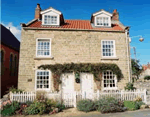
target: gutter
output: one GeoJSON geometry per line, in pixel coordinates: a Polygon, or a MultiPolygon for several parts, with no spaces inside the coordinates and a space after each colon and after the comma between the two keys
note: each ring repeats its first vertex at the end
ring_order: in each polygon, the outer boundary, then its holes
{"type": "Polygon", "coordinates": [[[88,29],[78,29],[64,28],[41,28],[33,27],[35,28],[31,27],[22,27],[23,29],[28,30],[54,30],[67,31],[88,31],[101,32],[119,32],[123,33],[126,31],[122,30],[115,30],[117,31],[113,30],[102,30],[88,29]]]}
{"type": "Polygon", "coordinates": [[[128,35],[129,27],[126,27],[125,32],[126,37],[127,51],[127,58],[128,58],[127,62],[128,66],[128,70],[129,82],[131,82],[131,75],[132,75],[130,70],[131,70],[130,56],[129,53],[130,53],[129,50],[130,46],[129,45],[129,40],[128,35]]]}

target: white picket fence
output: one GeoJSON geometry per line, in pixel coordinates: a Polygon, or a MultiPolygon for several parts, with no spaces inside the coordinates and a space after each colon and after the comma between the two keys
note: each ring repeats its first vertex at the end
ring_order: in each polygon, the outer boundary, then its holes
{"type": "MultiPolygon", "coordinates": [[[[47,98],[52,99],[54,99],[60,102],[62,101],[66,107],[76,107],[77,102],[82,99],[87,99],[96,100],[102,98],[113,97],[117,99],[118,100],[122,101],[126,100],[133,101],[136,97],[140,97],[144,103],[147,103],[146,98],[146,89],[142,90],[137,89],[139,90],[127,91],[122,90],[120,91],[99,91],[99,90],[96,92],[91,93],[89,92],[75,92],[77,91],[71,92],[65,92],[67,93],[59,92],[50,92],[46,94],[47,98]]],[[[10,99],[11,101],[15,101],[22,102],[22,103],[28,101],[34,101],[34,100],[36,97],[36,93],[34,92],[24,92],[22,93],[10,93],[10,99]]]]}

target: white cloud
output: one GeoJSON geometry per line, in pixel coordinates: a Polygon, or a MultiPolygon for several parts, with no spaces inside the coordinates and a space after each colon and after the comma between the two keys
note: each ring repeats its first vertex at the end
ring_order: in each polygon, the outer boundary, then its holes
{"type": "Polygon", "coordinates": [[[3,23],[2,23],[8,30],[10,27],[10,30],[19,41],[20,41],[21,35],[21,30],[20,26],[15,27],[12,22],[7,23],[9,24],[3,23]]]}

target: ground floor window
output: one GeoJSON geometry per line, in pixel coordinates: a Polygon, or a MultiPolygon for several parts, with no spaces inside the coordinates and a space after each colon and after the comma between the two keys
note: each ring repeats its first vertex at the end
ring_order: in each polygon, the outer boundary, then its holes
{"type": "Polygon", "coordinates": [[[104,71],[103,74],[103,88],[105,89],[109,88],[107,89],[116,88],[117,86],[117,79],[115,73],[114,75],[112,71],[104,71]]]}
{"type": "Polygon", "coordinates": [[[36,89],[50,89],[50,71],[41,70],[37,70],[36,73],[36,89]]]}

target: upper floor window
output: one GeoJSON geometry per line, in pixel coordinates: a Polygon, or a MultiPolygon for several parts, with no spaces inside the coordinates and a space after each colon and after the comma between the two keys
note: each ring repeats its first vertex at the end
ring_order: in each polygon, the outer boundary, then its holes
{"type": "Polygon", "coordinates": [[[96,25],[99,26],[109,26],[109,18],[107,17],[97,17],[96,20],[96,25]]]}
{"type": "Polygon", "coordinates": [[[49,25],[52,25],[57,24],[57,16],[45,15],[44,16],[44,24],[47,25],[45,24],[49,25]]]}
{"type": "Polygon", "coordinates": [[[105,57],[115,57],[116,56],[115,53],[115,41],[113,40],[108,41],[110,40],[105,40],[107,41],[102,41],[102,56],[105,57]]]}
{"type": "Polygon", "coordinates": [[[51,56],[50,47],[51,49],[51,44],[50,39],[38,39],[37,42],[37,57],[50,57],[51,56]]]}

